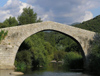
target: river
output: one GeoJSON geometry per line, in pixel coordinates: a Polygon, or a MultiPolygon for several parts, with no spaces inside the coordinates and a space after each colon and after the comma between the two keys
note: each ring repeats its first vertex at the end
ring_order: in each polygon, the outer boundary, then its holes
{"type": "MultiPolygon", "coordinates": [[[[74,72],[70,71],[65,71],[67,70],[63,69],[63,67],[62,67],[57,64],[52,63],[54,64],[51,65],[50,64],[48,68],[39,68],[34,70],[30,69],[26,69],[24,72],[25,74],[21,76],[91,76],[93,75],[84,74],[84,73],[80,71],[81,72],[76,71],[78,72],[72,71],[74,72]]],[[[0,70],[0,76],[14,76],[16,75],[11,75],[9,74],[15,70],[0,70]]]]}

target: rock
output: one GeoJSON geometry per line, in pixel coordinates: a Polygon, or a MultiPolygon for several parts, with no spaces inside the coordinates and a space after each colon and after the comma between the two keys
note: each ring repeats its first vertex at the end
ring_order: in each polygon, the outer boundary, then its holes
{"type": "Polygon", "coordinates": [[[58,62],[55,60],[50,61],[53,63],[54,63],[58,62]]]}
{"type": "Polygon", "coordinates": [[[23,75],[25,73],[19,72],[12,72],[9,74],[14,75],[23,75]]]}

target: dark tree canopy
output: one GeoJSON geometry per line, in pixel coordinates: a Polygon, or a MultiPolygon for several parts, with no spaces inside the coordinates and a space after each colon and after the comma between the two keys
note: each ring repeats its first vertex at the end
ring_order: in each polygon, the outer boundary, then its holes
{"type": "Polygon", "coordinates": [[[7,19],[2,23],[0,23],[0,27],[2,28],[7,27],[17,26],[18,24],[18,22],[15,17],[10,17],[7,19]]]}
{"type": "Polygon", "coordinates": [[[79,24],[73,25],[76,27],[77,27],[88,30],[96,32],[99,32],[100,34],[100,15],[98,15],[98,16],[90,20],[83,22],[79,24]]]}
{"type": "Polygon", "coordinates": [[[24,8],[23,11],[19,17],[18,15],[18,18],[19,24],[24,25],[22,24],[27,24],[32,23],[41,22],[41,18],[38,19],[37,17],[37,13],[34,12],[33,9],[32,10],[29,6],[28,8],[24,8]]]}

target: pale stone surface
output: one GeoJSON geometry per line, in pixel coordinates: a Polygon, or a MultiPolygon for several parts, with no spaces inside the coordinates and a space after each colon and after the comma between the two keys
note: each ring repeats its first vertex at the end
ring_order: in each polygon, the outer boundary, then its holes
{"type": "Polygon", "coordinates": [[[12,72],[8,74],[15,75],[23,75],[25,73],[19,72],[12,72]]]}
{"type": "Polygon", "coordinates": [[[17,52],[20,46],[25,39],[34,34],[40,31],[45,30],[53,30],[61,32],[67,35],[72,38],[80,44],[83,50],[84,56],[87,56],[88,54],[89,42],[91,39],[92,41],[95,34],[95,32],[93,32],[89,31],[74,27],[63,24],[58,23],[49,21],[46,22],[45,22],[30,24],[19,26],[4,28],[0,29],[1,30],[8,30],[8,34],[6,38],[4,38],[6,39],[2,41],[0,45],[0,69],[9,69],[14,68],[14,63],[16,55],[17,52]]]}
{"type": "Polygon", "coordinates": [[[0,76],[16,76],[14,75],[10,75],[11,72],[14,72],[14,70],[0,70],[0,76]]]}

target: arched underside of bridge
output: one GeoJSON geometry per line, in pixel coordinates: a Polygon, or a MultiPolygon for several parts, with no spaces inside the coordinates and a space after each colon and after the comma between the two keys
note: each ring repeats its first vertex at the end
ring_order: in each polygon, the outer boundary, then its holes
{"type": "Polygon", "coordinates": [[[12,27],[1,29],[0,30],[7,30],[8,32],[8,34],[6,38],[4,38],[6,39],[2,41],[0,45],[0,69],[14,69],[14,63],[16,54],[21,44],[25,39],[34,34],[40,31],[47,30],[53,30],[61,32],[67,35],[72,38],[79,43],[83,50],[84,56],[86,57],[88,55],[89,41],[92,40],[95,34],[96,33],[85,30],[81,29],[66,25],[54,22],[48,21],[49,22],[44,22],[32,24],[25,25],[12,27]]]}
{"type": "MultiPolygon", "coordinates": [[[[57,32],[65,35],[73,40],[80,46],[81,50],[80,51],[83,57],[84,58],[85,58],[85,54],[82,47],[78,41],[76,39],[69,35],[57,30],[47,29],[43,29],[45,30],[41,30],[31,35],[33,35],[43,31],[56,31],[57,32]]],[[[27,38],[21,43],[21,45],[19,46],[23,45],[22,44],[27,38]]],[[[31,36],[30,34],[29,38],[31,36]]],[[[17,52],[18,52],[18,51],[17,50],[17,52]]],[[[20,48],[20,47],[19,47],[19,48],[20,48]]]]}
{"type": "MultiPolygon", "coordinates": [[[[79,46],[81,50],[80,51],[83,57],[84,60],[85,58],[85,54],[83,49],[79,42],[74,38],[69,35],[64,33],[57,30],[47,29],[43,29],[45,30],[41,30],[31,35],[37,34],[38,32],[45,31],[55,31],[65,35],[75,41],[79,46]]],[[[22,44],[27,38],[24,40],[23,41],[20,45],[18,49],[19,49],[22,44]]],[[[31,36],[30,34],[29,38],[31,36]]],[[[18,50],[17,51],[18,53],[18,50]]],[[[15,56],[15,58],[16,58],[16,57],[15,56]]]]}

